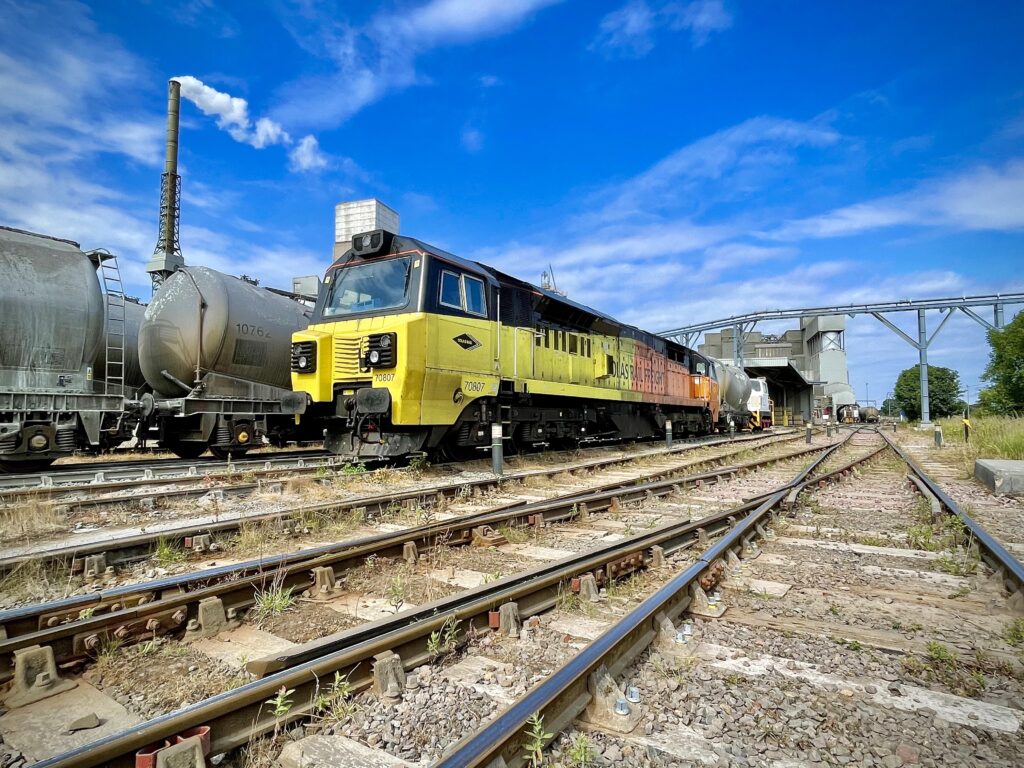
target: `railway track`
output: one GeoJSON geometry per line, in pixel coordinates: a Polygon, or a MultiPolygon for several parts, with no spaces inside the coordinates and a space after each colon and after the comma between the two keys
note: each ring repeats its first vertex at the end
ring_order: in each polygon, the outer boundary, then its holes
{"type": "MultiPolygon", "coordinates": [[[[0,482],[0,504],[15,506],[19,504],[40,504],[68,511],[116,505],[144,506],[153,510],[158,502],[164,504],[216,495],[218,499],[249,496],[276,485],[273,481],[309,476],[319,479],[365,471],[368,465],[354,465],[322,452],[301,452],[295,455],[229,462],[212,461],[208,463],[182,462],[168,464],[158,473],[144,466],[69,475],[72,480],[54,485],[51,477],[45,475],[38,486],[3,488],[0,482]]],[[[713,444],[722,437],[696,437],[676,440],[679,446],[713,444]]],[[[438,464],[433,468],[440,471],[460,465],[438,464]]],[[[368,466],[387,466],[382,461],[368,466]]]]}
{"type": "MultiPolygon", "coordinates": [[[[0,573],[9,572],[28,563],[43,563],[49,566],[67,565],[71,574],[101,573],[107,568],[147,559],[160,546],[199,548],[207,551],[216,538],[237,533],[241,527],[272,524],[286,531],[310,526],[310,520],[342,516],[358,511],[369,519],[398,506],[434,506],[453,498],[490,492],[509,484],[532,481],[568,473],[589,473],[608,470],[634,461],[684,456],[696,448],[758,445],[801,439],[794,431],[773,434],[749,435],[732,438],[718,437],[695,439],[669,449],[657,449],[616,455],[538,469],[511,472],[499,478],[488,472],[435,485],[412,483],[405,489],[369,495],[354,494],[327,502],[287,506],[283,502],[271,511],[243,514],[220,508],[198,520],[149,524],[139,529],[111,532],[99,531],[69,536],[62,541],[36,541],[28,545],[12,546],[0,558],[0,573]],[[103,556],[90,565],[85,558],[103,556]]],[[[198,492],[205,496],[219,491],[204,485],[198,492]]],[[[267,491],[283,491],[282,486],[267,491]]],[[[331,478],[325,477],[319,480],[329,482],[331,478]]],[[[145,494],[134,494],[133,499],[145,494]]]]}
{"type": "Polygon", "coordinates": [[[6,638],[0,641],[0,658],[8,659],[6,671],[0,665],[0,678],[10,677],[13,654],[37,644],[53,648],[58,663],[80,658],[101,647],[113,635],[120,643],[149,638],[159,634],[190,629],[192,634],[215,634],[216,624],[203,627],[204,617],[214,602],[225,624],[242,616],[271,581],[279,588],[316,596],[339,581],[371,557],[405,559],[442,543],[449,548],[500,545],[504,537],[496,529],[520,525],[540,526],[616,509],[636,501],[672,493],[689,485],[702,485],[824,450],[822,445],[793,449],[785,444],[774,453],[750,462],[727,464],[696,473],[690,467],[722,461],[722,456],[606,481],[583,491],[575,490],[532,502],[519,500],[492,505],[484,511],[355,539],[149,581],[96,591],[0,613],[0,625],[6,638]]]}
{"type": "MultiPolygon", "coordinates": [[[[589,586],[611,588],[617,579],[652,565],[661,567],[663,557],[686,551],[696,543],[727,529],[746,511],[757,507],[767,493],[787,495],[802,484],[804,472],[795,480],[772,477],[815,453],[822,457],[836,448],[823,444],[759,462],[778,464],[780,469],[754,472],[754,465],[721,468],[699,476],[618,485],[539,502],[534,506],[507,512],[532,521],[533,529],[552,531],[598,525],[594,520],[637,507],[636,515],[651,515],[641,510],[653,505],[660,509],[654,522],[664,518],[673,522],[653,526],[636,536],[627,527],[613,542],[593,548],[592,543],[552,564],[495,580],[351,630],[314,644],[249,662],[248,670],[261,676],[272,672],[266,681],[276,681],[280,675],[300,675],[306,687],[295,693],[297,702],[307,693],[311,670],[329,675],[323,663],[342,669],[336,662],[358,655],[361,660],[352,669],[351,684],[361,686],[372,678],[369,661],[380,648],[397,649],[407,666],[418,666],[416,660],[430,660],[437,636],[456,626],[460,644],[471,627],[474,634],[497,618],[498,609],[512,600],[518,604],[520,621],[549,608],[575,586],[586,592],[589,586]],[[680,508],[700,509],[702,502],[696,500],[688,507],[670,499],[688,497],[683,483],[702,484],[694,493],[701,493],[715,475],[724,487],[732,483],[742,484],[756,496],[692,523],[680,508]]],[[[263,708],[257,690],[272,683],[261,681],[201,704],[187,715],[192,718],[219,699],[224,703],[224,715],[235,725],[215,728],[214,749],[218,751],[240,745],[250,738],[253,710],[263,708]]],[[[178,727],[177,715],[156,719],[137,730],[115,737],[118,744],[55,758],[49,764],[131,764],[132,749],[141,748],[158,736],[151,728],[178,727]],[[127,748],[121,759],[113,753],[127,748]],[[140,739],[146,743],[132,747],[140,739]]],[[[416,541],[430,544],[430,530],[413,530],[377,543],[376,555],[416,541]]],[[[95,630],[96,615],[76,621],[75,630],[95,630]]],[[[831,471],[836,476],[850,471],[841,465],[831,471]]],[[[143,604],[137,610],[156,611],[156,607],[143,604]]],[[[307,711],[307,707],[294,709],[295,717],[307,711]]],[[[475,521],[457,521],[458,526],[467,526],[475,521]]],[[[261,718],[255,733],[262,730],[261,718]]],[[[454,521],[444,522],[450,530],[454,521]]]]}
{"type": "Polygon", "coordinates": [[[685,570],[620,619],[607,610],[589,644],[497,716],[457,743],[437,766],[521,765],[537,749],[553,764],[576,765],[587,760],[658,766],[682,763],[704,765],[1020,765],[1024,752],[1020,736],[1024,705],[1019,646],[1023,641],[1017,561],[900,451],[899,461],[876,462],[857,483],[824,488],[797,504],[794,519],[780,521],[759,558],[738,559],[746,536],[758,536],[781,492],[755,510],[685,570]],[[694,588],[723,562],[722,601],[710,609],[694,588]],[[994,566],[992,578],[984,578],[982,562],[994,566]]]}
{"type": "Polygon", "coordinates": [[[123,460],[93,461],[55,465],[41,472],[0,474],[0,488],[5,498],[50,494],[67,490],[77,485],[104,486],[108,488],[124,487],[118,483],[143,480],[163,480],[181,476],[192,477],[207,473],[227,472],[229,467],[259,468],[275,464],[300,466],[299,461],[335,458],[321,449],[299,449],[258,454],[227,461],[208,456],[185,460],[175,457],[123,460]]]}

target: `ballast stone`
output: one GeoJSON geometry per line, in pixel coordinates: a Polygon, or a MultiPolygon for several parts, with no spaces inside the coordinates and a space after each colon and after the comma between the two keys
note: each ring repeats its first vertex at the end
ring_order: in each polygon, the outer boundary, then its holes
{"type": "Polygon", "coordinates": [[[975,464],[974,476],[996,495],[1024,495],[1024,461],[1016,460],[978,459],[975,464]]]}

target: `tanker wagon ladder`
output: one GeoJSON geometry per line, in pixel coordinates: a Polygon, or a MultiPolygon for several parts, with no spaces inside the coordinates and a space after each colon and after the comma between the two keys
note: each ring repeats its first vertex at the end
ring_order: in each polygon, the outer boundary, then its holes
{"type": "Polygon", "coordinates": [[[116,256],[104,250],[95,252],[100,262],[100,271],[103,287],[105,306],[105,352],[104,393],[124,395],[124,380],[126,320],[125,295],[116,256]]]}

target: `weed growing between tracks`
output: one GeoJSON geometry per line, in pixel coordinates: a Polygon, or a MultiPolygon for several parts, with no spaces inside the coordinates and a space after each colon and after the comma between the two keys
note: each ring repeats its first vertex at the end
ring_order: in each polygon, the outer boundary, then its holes
{"type": "Polygon", "coordinates": [[[208,657],[184,644],[157,637],[145,643],[127,646],[111,643],[101,647],[94,664],[84,675],[86,680],[102,690],[128,709],[146,719],[161,715],[239,686],[249,681],[248,676],[208,657]]]}
{"type": "Polygon", "coordinates": [[[26,603],[67,596],[76,590],[71,578],[69,564],[63,561],[54,565],[45,565],[38,560],[28,560],[21,563],[0,578],[0,608],[7,608],[26,603]]]}
{"type": "Polygon", "coordinates": [[[903,666],[907,673],[930,683],[936,683],[948,689],[956,695],[977,698],[984,692],[988,684],[988,679],[978,663],[970,664],[962,661],[956,651],[937,641],[930,641],[927,645],[927,654],[924,659],[914,656],[905,657],[902,661],[903,666]]]}
{"type": "Polygon", "coordinates": [[[35,538],[50,535],[67,530],[68,524],[67,515],[59,510],[58,506],[41,502],[37,499],[32,499],[13,506],[0,508],[0,542],[30,541],[35,538]]]}
{"type": "Polygon", "coordinates": [[[268,621],[281,615],[295,603],[295,598],[292,594],[292,587],[284,588],[283,583],[284,573],[279,570],[270,586],[265,589],[257,589],[255,593],[255,603],[250,612],[258,626],[262,626],[268,621]]]}

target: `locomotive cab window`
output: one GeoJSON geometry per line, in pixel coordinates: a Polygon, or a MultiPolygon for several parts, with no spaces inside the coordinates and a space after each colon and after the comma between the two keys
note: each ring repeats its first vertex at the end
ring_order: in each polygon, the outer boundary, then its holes
{"type": "Polygon", "coordinates": [[[466,302],[466,310],[471,314],[486,316],[486,302],[484,281],[464,274],[463,279],[464,290],[466,302]]]}
{"type": "Polygon", "coordinates": [[[475,277],[444,270],[441,274],[439,294],[439,305],[460,310],[469,314],[486,317],[487,313],[486,296],[486,287],[484,281],[475,277]]]}
{"type": "Polygon", "coordinates": [[[447,271],[443,271],[441,276],[441,280],[439,301],[441,305],[462,310],[462,301],[459,275],[447,271]]]}

